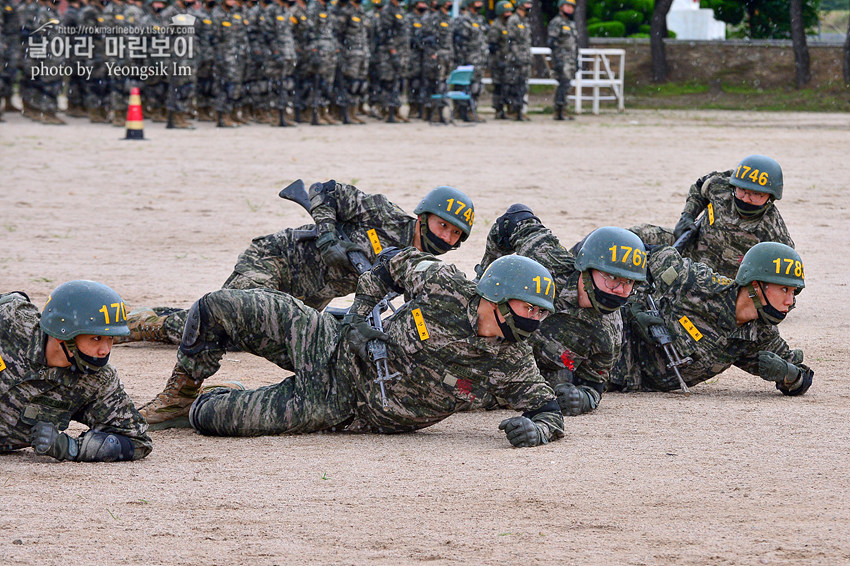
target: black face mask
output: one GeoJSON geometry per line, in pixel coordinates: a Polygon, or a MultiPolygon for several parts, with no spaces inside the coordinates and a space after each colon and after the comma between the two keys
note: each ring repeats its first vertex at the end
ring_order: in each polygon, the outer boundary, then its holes
{"type": "Polygon", "coordinates": [[[427,221],[428,217],[424,214],[419,217],[420,225],[420,239],[422,247],[422,251],[436,255],[441,255],[451,250],[456,246],[452,246],[435,235],[428,229],[427,221]]]}
{"type": "Polygon", "coordinates": [[[499,327],[506,341],[513,342],[523,341],[535,331],[539,326],[540,321],[519,316],[515,313],[507,302],[498,305],[498,309],[505,320],[500,322],[498,315],[496,319],[499,327]]]}
{"type": "Polygon", "coordinates": [[[109,359],[109,355],[101,358],[89,356],[79,351],[74,342],[67,343],[63,341],[61,345],[67,360],[70,362],[72,371],[85,374],[95,373],[108,364],[109,359]],[[70,354],[73,350],[73,356],[70,354]]]}
{"type": "Polygon", "coordinates": [[[739,215],[744,218],[750,219],[755,218],[761,215],[766,211],[767,203],[760,205],[756,205],[743,201],[736,197],[734,197],[734,206],[739,215]]]}
{"type": "Polygon", "coordinates": [[[757,308],[758,315],[761,320],[770,324],[777,325],[783,321],[787,315],[787,312],[782,312],[771,305],[767,298],[764,286],[759,283],[764,299],[764,304],[761,308],[757,308]]]}
{"type": "Polygon", "coordinates": [[[584,288],[591,300],[591,304],[596,311],[604,315],[612,313],[624,305],[627,301],[629,297],[623,297],[605,292],[598,288],[593,278],[591,270],[583,271],[582,279],[584,284],[584,288]]]}

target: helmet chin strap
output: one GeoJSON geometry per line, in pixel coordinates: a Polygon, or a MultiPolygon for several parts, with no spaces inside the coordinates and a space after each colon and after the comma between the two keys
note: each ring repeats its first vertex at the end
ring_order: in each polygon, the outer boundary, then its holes
{"type": "Polygon", "coordinates": [[[605,315],[612,313],[622,306],[627,301],[627,297],[621,297],[601,291],[596,285],[591,273],[590,268],[582,273],[583,288],[588,296],[592,306],[596,312],[605,315]]]}
{"type": "Polygon", "coordinates": [[[771,305],[766,296],[765,290],[760,281],[758,283],[764,297],[764,304],[757,294],[752,281],[746,285],[748,296],[752,299],[758,315],[761,320],[770,324],[777,325],[784,320],[787,314],[780,311],[771,305]]]}
{"type": "Polygon", "coordinates": [[[89,356],[80,351],[73,340],[68,341],[60,341],[61,347],[66,358],[71,365],[71,369],[79,373],[95,373],[108,364],[109,355],[101,358],[89,356]]]}
{"type": "Polygon", "coordinates": [[[497,323],[506,341],[513,342],[523,341],[529,337],[539,326],[539,321],[520,316],[516,314],[507,302],[497,304],[498,311],[505,320],[500,322],[498,315],[496,318],[497,323]]]}
{"type": "Polygon", "coordinates": [[[428,213],[419,214],[420,234],[420,242],[422,247],[422,251],[436,255],[440,255],[458,247],[456,244],[454,247],[432,233],[428,228],[428,213]]]}

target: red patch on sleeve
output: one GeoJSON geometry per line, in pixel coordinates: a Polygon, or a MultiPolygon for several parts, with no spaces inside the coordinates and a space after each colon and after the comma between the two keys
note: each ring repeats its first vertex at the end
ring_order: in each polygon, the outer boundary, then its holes
{"type": "Polygon", "coordinates": [[[569,350],[565,350],[561,356],[561,361],[569,371],[574,371],[575,367],[575,362],[573,357],[573,353],[569,350]]]}

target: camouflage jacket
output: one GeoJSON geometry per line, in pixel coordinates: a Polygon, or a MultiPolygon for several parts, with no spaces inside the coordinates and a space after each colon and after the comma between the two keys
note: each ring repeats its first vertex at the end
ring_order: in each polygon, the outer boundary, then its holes
{"type": "Polygon", "coordinates": [[[337,11],[338,22],[337,26],[339,43],[347,56],[356,56],[364,59],[368,57],[369,53],[369,21],[362,9],[355,4],[350,3],[337,11]]]}
{"type": "Polygon", "coordinates": [[[487,39],[489,55],[489,65],[491,72],[503,70],[506,63],[508,47],[508,32],[506,26],[506,21],[500,16],[493,20],[487,33],[487,39]]]}
{"type": "Polygon", "coordinates": [[[527,18],[515,13],[508,20],[506,24],[507,36],[507,49],[506,53],[508,66],[520,66],[525,67],[531,65],[532,57],[531,49],[532,45],[531,30],[527,18]]]}
{"type": "Polygon", "coordinates": [[[578,49],[577,32],[573,21],[559,14],[550,21],[548,28],[548,45],[552,51],[552,64],[556,74],[563,74],[570,78],[574,77],[578,66],[578,49]]]}
{"type": "Polygon", "coordinates": [[[773,241],[795,247],[776,204],[769,204],[763,216],[753,219],[745,219],[738,214],[734,207],[734,186],[729,183],[733,170],[721,173],[715,172],[700,179],[691,186],[683,212],[696,218],[705,210],[705,216],[700,227],[699,233],[693,244],[682,250],[682,255],[698,262],[704,263],[727,277],[734,277],[744,254],[755,244],[765,241],[773,241]]]}
{"type": "Polygon", "coordinates": [[[376,49],[380,55],[395,51],[395,55],[406,65],[410,55],[410,41],[409,32],[403,9],[390,3],[381,10],[376,35],[376,49]]]}
{"type": "Polygon", "coordinates": [[[331,13],[331,4],[323,4],[317,0],[310,3],[307,12],[308,19],[310,23],[308,41],[309,48],[315,58],[323,61],[336,60],[339,49],[336,33],[336,22],[331,13]]]}
{"type": "MultiPolygon", "coordinates": [[[[690,386],[707,380],[734,365],[753,375],[759,375],[758,351],[770,351],[806,371],[801,350],[791,350],[780,335],[777,327],[757,319],[739,326],[736,321],[736,302],[739,288],[733,280],[717,273],[706,265],[682,257],[671,247],[663,247],[650,253],[647,263],[648,275],[654,285],[652,295],[682,357],[691,357],[694,362],[680,370],[684,381],[690,386]]],[[[625,328],[622,353],[612,373],[611,382],[624,390],[674,390],[679,388],[678,381],[672,371],[668,372],[663,352],[644,341],[630,327],[631,317],[628,308],[624,306],[625,328]]],[[[629,302],[645,303],[648,286],[643,286],[640,292],[634,293],[629,302]]]]}
{"type": "Polygon", "coordinates": [[[214,44],[216,32],[213,22],[211,13],[203,5],[189,10],[190,14],[197,18],[195,24],[195,50],[197,57],[199,67],[208,67],[214,60],[214,44]]]}
{"type": "Polygon", "coordinates": [[[229,80],[242,79],[241,70],[245,63],[248,52],[247,25],[246,26],[242,15],[237,9],[225,10],[218,5],[212,12],[213,26],[215,30],[214,50],[215,56],[215,67],[220,70],[221,76],[229,80]]]}
{"type": "Polygon", "coordinates": [[[297,58],[293,29],[293,25],[291,21],[289,11],[275,3],[267,5],[264,17],[260,22],[265,40],[277,69],[281,70],[284,76],[291,75],[294,70],[297,58]]]}
{"type": "Polygon", "coordinates": [[[93,374],[80,374],[67,368],[47,367],[45,349],[47,337],[39,326],[40,315],[36,307],[20,293],[0,294],[0,453],[30,446],[29,434],[33,425],[39,421],[53,422],[59,430],[66,430],[71,420],[77,421],[89,426],[91,430],[125,436],[134,444],[134,459],[144,458],[152,450],[152,442],[146,433],[147,425],[125,392],[114,368],[110,364],[93,374]]]}
{"type": "MultiPolygon", "coordinates": [[[[400,380],[386,382],[387,409],[382,407],[380,389],[374,382],[375,368],[352,356],[359,365],[354,385],[358,395],[358,416],[363,425],[384,432],[402,432],[430,426],[465,408],[480,395],[493,395],[511,408],[524,411],[536,423],[544,443],[562,437],[564,433],[563,419],[552,390],[539,373],[527,344],[507,342],[500,338],[478,336],[478,306],[481,299],[474,284],[453,266],[412,248],[407,248],[391,259],[387,270],[394,285],[402,288],[408,301],[384,322],[384,330],[389,334],[388,351],[389,372],[401,372],[400,380]]],[[[374,271],[368,271],[360,278],[351,311],[366,316],[390,290],[374,271]]]]}
{"type": "Polygon", "coordinates": [[[487,59],[487,26],[483,18],[479,15],[466,12],[453,21],[453,34],[455,61],[455,65],[474,65],[477,77],[483,72],[487,59]]]}
{"type": "Polygon", "coordinates": [[[591,308],[583,308],[578,305],[578,282],[580,274],[574,266],[574,257],[560,243],[557,237],[536,219],[529,219],[519,223],[510,238],[510,249],[501,249],[498,244],[498,227],[494,224],[488,236],[485,253],[477,270],[481,272],[498,257],[513,253],[534,259],[552,272],[556,287],[555,312],[546,318],[528,340],[532,347],[537,365],[552,386],[558,385],[554,373],[565,368],[573,372],[573,381],[583,389],[598,403],[601,395],[590,385],[607,382],[611,370],[620,355],[623,325],[620,310],[604,316],[591,308]]]}
{"type": "Polygon", "coordinates": [[[436,55],[438,59],[449,62],[453,59],[453,51],[452,24],[450,15],[443,14],[441,10],[429,15],[423,22],[426,28],[425,45],[425,55],[426,59],[436,55]]]}

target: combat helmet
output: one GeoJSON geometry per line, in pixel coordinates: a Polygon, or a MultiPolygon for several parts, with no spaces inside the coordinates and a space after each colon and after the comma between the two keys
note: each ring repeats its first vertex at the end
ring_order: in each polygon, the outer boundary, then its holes
{"type": "Polygon", "coordinates": [[[436,255],[455,249],[469,237],[474,221],[474,206],[471,198],[461,191],[453,187],[447,186],[439,186],[429,192],[413,211],[419,218],[423,250],[436,255]],[[433,214],[457,227],[461,230],[461,235],[456,245],[450,245],[434,235],[428,230],[427,219],[427,214],[433,214]]]}
{"type": "Polygon", "coordinates": [[[495,303],[505,322],[497,320],[504,336],[510,341],[524,340],[539,326],[539,321],[523,317],[513,311],[507,301],[514,299],[520,300],[545,310],[547,314],[554,311],[555,285],[549,270],[534,260],[523,256],[509,255],[498,258],[485,270],[477,284],[477,291],[480,296],[489,301],[495,303]]]}
{"type": "Polygon", "coordinates": [[[635,234],[622,228],[609,226],[596,229],[584,239],[575,259],[575,268],[584,273],[583,284],[594,309],[601,314],[611,313],[624,304],[627,298],[611,294],[597,287],[589,270],[594,269],[614,276],[637,281],[646,281],[646,272],[647,254],[642,240],[635,234]]]}
{"type": "Polygon", "coordinates": [[[514,8],[512,3],[506,0],[502,0],[497,3],[495,9],[496,15],[501,16],[508,12],[513,12],[514,8]]]}
{"type": "Polygon", "coordinates": [[[40,318],[40,327],[48,335],[60,340],[66,355],[74,368],[82,372],[96,371],[107,363],[108,358],[95,358],[88,356],[77,350],[74,338],[80,335],[115,336],[127,336],[130,332],[127,326],[125,306],[121,298],[116,291],[101,283],[85,280],[73,280],[58,286],[50,295],[40,318]]]}
{"type": "Polygon", "coordinates": [[[735,280],[736,284],[740,287],[745,287],[757,310],[760,318],[775,325],[785,318],[785,314],[776,309],[765,299],[766,304],[762,304],[754,289],[754,283],[770,283],[794,288],[797,295],[805,286],[804,266],[800,256],[791,246],[776,242],[761,242],[750,248],[744,256],[739,267],[735,280]]]}
{"type": "Polygon", "coordinates": [[[774,200],[782,199],[783,183],[783,177],[782,170],[778,162],[771,158],[766,156],[754,154],[746,157],[739,163],[730,180],[732,185],[743,189],[766,193],[772,196],[774,200]]]}

